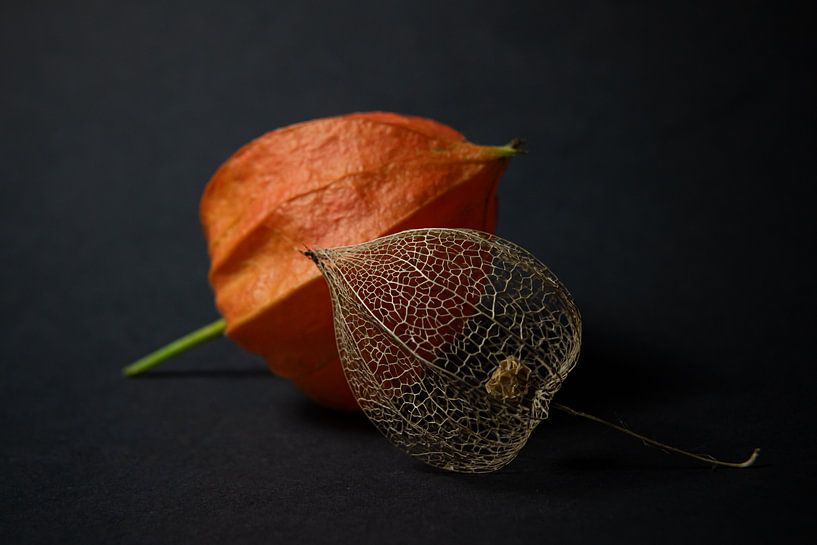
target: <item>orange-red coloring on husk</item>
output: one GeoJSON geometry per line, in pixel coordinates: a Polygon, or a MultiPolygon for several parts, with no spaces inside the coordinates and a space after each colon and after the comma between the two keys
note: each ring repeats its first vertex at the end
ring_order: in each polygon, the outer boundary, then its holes
{"type": "Polygon", "coordinates": [[[315,265],[301,253],[308,248],[356,244],[406,229],[426,227],[461,227],[493,232],[496,220],[496,186],[511,156],[517,154],[514,146],[494,147],[473,145],[453,129],[429,119],[377,112],[353,114],[305,122],[273,131],[245,145],[219,168],[206,187],[199,209],[211,259],[210,280],[216,295],[216,304],[227,323],[226,334],[244,349],[263,356],[274,373],[289,379],[318,403],[337,408],[356,409],[356,404],[345,381],[336,350],[329,293],[315,265]]]}

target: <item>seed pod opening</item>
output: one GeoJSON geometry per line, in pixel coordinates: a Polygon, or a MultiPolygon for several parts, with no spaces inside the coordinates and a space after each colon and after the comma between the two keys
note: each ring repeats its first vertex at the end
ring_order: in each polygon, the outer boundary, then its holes
{"type": "Polygon", "coordinates": [[[525,250],[498,237],[477,231],[458,229],[421,229],[406,231],[354,246],[308,252],[328,283],[332,297],[335,332],[344,373],[359,406],[379,430],[396,445],[429,465],[460,472],[486,472],[496,470],[514,459],[537,424],[548,416],[548,404],[576,362],[581,342],[581,317],[567,290],[546,266],[525,250]]]}

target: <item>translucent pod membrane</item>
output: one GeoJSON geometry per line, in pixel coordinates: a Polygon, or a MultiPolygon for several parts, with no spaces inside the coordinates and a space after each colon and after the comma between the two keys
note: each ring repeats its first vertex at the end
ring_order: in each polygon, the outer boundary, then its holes
{"type": "Polygon", "coordinates": [[[337,343],[346,378],[363,412],[392,443],[429,465],[454,471],[473,473],[495,471],[514,459],[538,423],[547,418],[550,402],[577,360],[581,339],[581,316],[567,290],[546,266],[525,250],[501,238],[477,231],[453,229],[423,229],[406,231],[354,246],[305,252],[318,265],[331,290],[337,343]]]}

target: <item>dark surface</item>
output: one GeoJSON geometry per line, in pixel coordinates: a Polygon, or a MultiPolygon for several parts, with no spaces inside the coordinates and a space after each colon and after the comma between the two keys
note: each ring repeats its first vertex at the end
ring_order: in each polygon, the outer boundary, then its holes
{"type": "Polygon", "coordinates": [[[218,3],[20,2],[0,10],[0,216],[2,223],[0,386],[0,543],[157,543],[781,543],[814,541],[815,427],[808,415],[815,391],[814,268],[815,99],[817,95],[814,23],[803,7],[743,2],[727,7],[685,3],[659,8],[650,3],[472,3],[456,8],[447,2],[388,4],[374,1],[327,4],[296,2],[218,3]],[[198,197],[214,168],[244,142],[278,126],[322,116],[372,108],[419,114],[445,121],[480,143],[500,143],[524,136],[532,153],[513,162],[501,185],[500,233],[526,247],[551,266],[570,288],[584,314],[585,354],[558,399],[695,450],[736,459],[762,446],[760,466],[746,471],[710,470],[651,449],[590,423],[557,414],[539,428],[518,460],[496,475],[451,475],[422,466],[394,449],[360,417],[338,414],[311,405],[289,384],[266,373],[263,362],[222,340],[186,354],[142,380],[123,380],[120,365],[216,316],[206,278],[207,258],[197,218],[198,197]]]}

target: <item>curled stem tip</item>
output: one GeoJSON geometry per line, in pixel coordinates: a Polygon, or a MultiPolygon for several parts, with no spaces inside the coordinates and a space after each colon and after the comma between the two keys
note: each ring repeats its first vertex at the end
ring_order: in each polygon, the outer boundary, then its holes
{"type": "Polygon", "coordinates": [[[555,402],[552,406],[566,413],[577,416],[599,423],[636,438],[640,440],[647,445],[653,446],[663,450],[691,458],[703,463],[714,466],[737,468],[746,468],[754,464],[759,455],[760,449],[756,448],[747,459],[741,462],[727,462],[719,460],[707,454],[698,454],[683,450],[660,442],[656,440],[635,432],[624,427],[610,422],[590,414],[575,410],[555,402]]]}
{"type": "Polygon", "coordinates": [[[143,357],[126,367],[122,371],[123,375],[130,377],[140,374],[168,359],[197,345],[222,335],[226,327],[226,323],[224,319],[220,319],[196,330],[143,357]]]}

